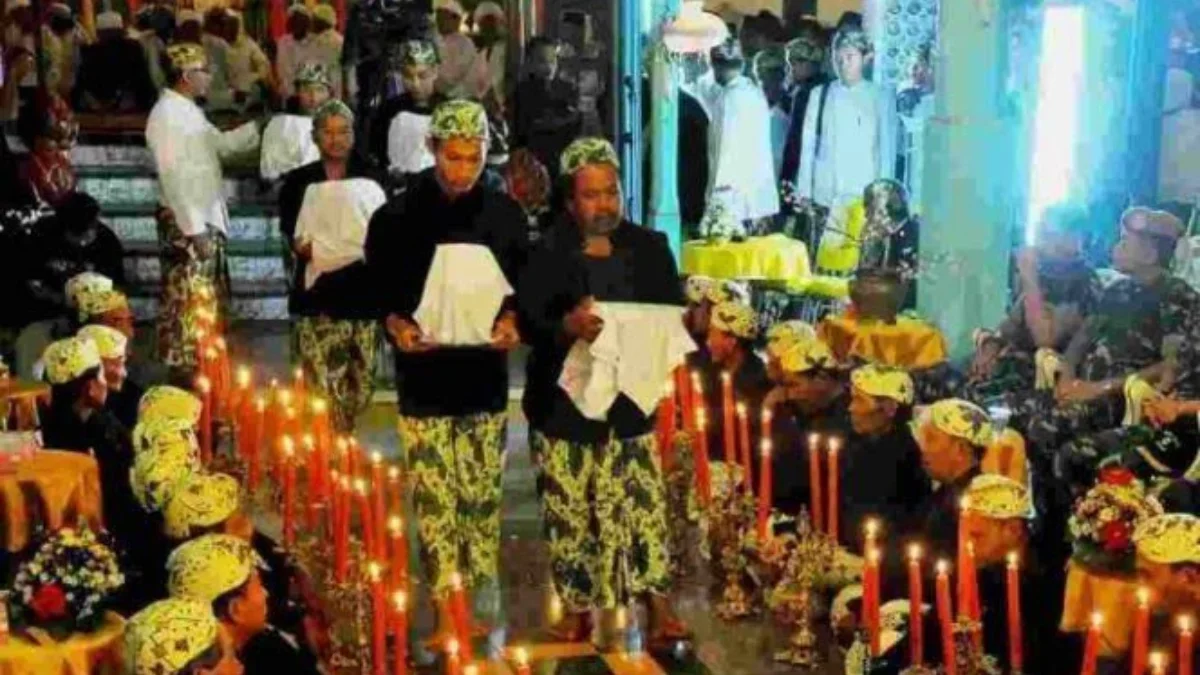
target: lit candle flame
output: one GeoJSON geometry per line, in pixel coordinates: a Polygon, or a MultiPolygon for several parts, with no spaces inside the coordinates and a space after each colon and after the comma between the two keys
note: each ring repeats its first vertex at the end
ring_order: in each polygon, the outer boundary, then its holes
{"type": "Polygon", "coordinates": [[[969,496],[963,495],[960,500],[960,506],[961,510],[965,511],[971,509],[971,500],[969,496]]]}
{"type": "Polygon", "coordinates": [[[224,337],[217,337],[214,342],[215,346],[218,351],[224,351],[227,349],[227,345],[226,341],[224,337]]]}
{"type": "Polygon", "coordinates": [[[808,445],[810,449],[814,449],[818,446],[820,438],[819,434],[815,433],[810,433],[808,437],[808,445]]]}
{"type": "Polygon", "coordinates": [[[1143,608],[1148,607],[1150,598],[1150,592],[1147,587],[1141,586],[1136,590],[1136,595],[1139,607],[1143,608]]]}
{"type": "Polygon", "coordinates": [[[311,405],[312,412],[319,415],[326,413],[327,404],[324,398],[317,397],[312,400],[311,405]]]}
{"type": "Polygon", "coordinates": [[[300,368],[296,368],[293,373],[294,380],[301,383],[304,379],[304,371],[300,368]]]}
{"type": "Polygon", "coordinates": [[[747,411],[746,407],[744,403],[740,402],[736,404],[736,410],[738,418],[745,418],[747,415],[747,411]]]}
{"type": "Polygon", "coordinates": [[[866,537],[869,541],[875,539],[878,533],[879,525],[878,520],[871,518],[866,520],[864,526],[866,537]]]}
{"type": "Polygon", "coordinates": [[[246,366],[240,366],[237,371],[237,378],[238,386],[244,389],[249,387],[251,379],[251,372],[246,366]]]}
{"type": "Polygon", "coordinates": [[[355,492],[360,495],[366,495],[367,489],[365,481],[360,478],[355,479],[353,484],[355,492]]]}
{"type": "Polygon", "coordinates": [[[922,553],[921,548],[919,544],[910,544],[908,548],[908,558],[912,561],[919,561],[922,553]]]}
{"type": "Polygon", "coordinates": [[[265,412],[266,405],[266,401],[262,396],[258,396],[255,400],[255,405],[257,412],[261,413],[265,412]]]}
{"type": "Polygon", "coordinates": [[[721,379],[723,384],[731,383],[731,377],[729,371],[723,371],[721,374],[721,379]]]}
{"type": "Polygon", "coordinates": [[[382,569],[380,565],[374,561],[368,562],[367,571],[368,577],[370,581],[377,582],[381,579],[382,569]]]}
{"type": "Polygon", "coordinates": [[[1165,672],[1166,662],[1166,658],[1164,654],[1160,652],[1154,652],[1149,655],[1149,663],[1152,675],[1163,675],[1165,672]]]}
{"type": "Polygon", "coordinates": [[[768,424],[772,418],[772,413],[770,409],[764,408],[761,414],[762,420],[768,424]]]}
{"type": "Polygon", "coordinates": [[[463,675],[479,675],[479,670],[477,664],[469,664],[464,667],[463,671],[463,675]]]}
{"type": "Polygon", "coordinates": [[[380,465],[383,459],[381,453],[377,451],[373,451],[370,458],[373,465],[380,465]]]}
{"type": "Polygon", "coordinates": [[[697,411],[697,421],[698,427],[702,429],[706,427],[706,414],[703,408],[699,408],[697,411]]]}
{"type": "Polygon", "coordinates": [[[452,658],[457,657],[459,650],[459,641],[455,638],[451,638],[447,641],[446,646],[448,655],[452,658]]]}
{"type": "Polygon", "coordinates": [[[1090,618],[1091,625],[1094,629],[1098,629],[1102,626],[1103,622],[1103,615],[1099,612],[1093,612],[1090,618]]]}
{"type": "Polygon", "coordinates": [[[204,355],[207,360],[215,360],[219,357],[218,353],[216,349],[212,347],[208,347],[205,351],[204,355]]]}
{"type": "Polygon", "coordinates": [[[278,392],[277,399],[281,405],[286,406],[290,405],[292,395],[290,390],[283,389],[278,392]]]}
{"type": "Polygon", "coordinates": [[[396,611],[401,613],[406,612],[407,606],[407,593],[404,591],[397,591],[392,594],[392,599],[393,605],[396,611]]]}
{"type": "Polygon", "coordinates": [[[336,446],[339,453],[345,453],[348,449],[348,443],[347,439],[343,436],[339,436],[336,440],[336,446]]]}
{"type": "Polygon", "coordinates": [[[315,439],[311,434],[305,433],[302,438],[302,444],[307,448],[311,449],[315,447],[315,439]]]}
{"type": "Polygon", "coordinates": [[[455,591],[461,590],[463,586],[463,578],[461,574],[457,571],[452,573],[450,579],[450,583],[452,587],[455,591]]]}
{"type": "Polygon", "coordinates": [[[1007,563],[1008,568],[1013,569],[1017,569],[1019,562],[1019,557],[1017,552],[1013,551],[1008,553],[1006,557],[1007,563]]]}
{"type": "Polygon", "coordinates": [[[944,559],[939,559],[936,564],[936,571],[939,576],[944,576],[948,574],[949,568],[949,562],[944,559]]]}
{"type": "Polygon", "coordinates": [[[389,482],[397,482],[400,476],[400,472],[399,468],[395,466],[391,466],[388,470],[388,476],[389,482]]]}
{"type": "Polygon", "coordinates": [[[392,515],[388,521],[388,528],[392,534],[397,536],[402,533],[403,525],[402,519],[398,516],[392,515]]]}
{"type": "Polygon", "coordinates": [[[209,392],[211,388],[211,382],[206,376],[202,375],[196,378],[196,387],[200,392],[205,394],[209,392]]]}
{"type": "Polygon", "coordinates": [[[619,630],[623,630],[626,626],[627,622],[626,607],[618,607],[616,611],[615,620],[616,628],[619,630]]]}
{"type": "Polygon", "coordinates": [[[281,450],[285,457],[290,459],[294,454],[294,440],[289,436],[282,436],[280,442],[281,450]]]}
{"type": "Polygon", "coordinates": [[[873,565],[878,565],[881,558],[881,553],[878,547],[873,547],[867,551],[867,558],[869,563],[873,565]]]}
{"type": "Polygon", "coordinates": [[[1183,615],[1178,618],[1178,624],[1180,632],[1186,635],[1192,633],[1192,624],[1191,617],[1187,615],[1183,615]]]}
{"type": "Polygon", "coordinates": [[[761,456],[765,459],[769,459],[771,455],[772,451],[772,443],[770,439],[763,439],[761,442],[761,456]]]}
{"type": "Polygon", "coordinates": [[[839,447],[839,440],[835,437],[831,437],[828,442],[830,455],[837,454],[839,447]]]}
{"type": "Polygon", "coordinates": [[[520,667],[524,667],[529,665],[529,655],[527,650],[523,647],[516,647],[513,652],[514,662],[520,667]]]}

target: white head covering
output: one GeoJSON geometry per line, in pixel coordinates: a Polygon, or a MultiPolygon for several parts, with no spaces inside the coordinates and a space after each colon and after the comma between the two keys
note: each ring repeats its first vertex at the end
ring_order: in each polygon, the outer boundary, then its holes
{"type": "Polygon", "coordinates": [[[434,7],[434,11],[447,11],[456,14],[461,17],[466,14],[461,4],[456,0],[436,0],[434,7]]]}
{"type": "Polygon", "coordinates": [[[201,16],[196,11],[188,9],[181,9],[176,14],[176,25],[181,26],[186,23],[191,22],[201,23],[201,16]]]}
{"type": "Polygon", "coordinates": [[[121,30],[124,26],[123,17],[117,11],[107,11],[99,14],[96,19],[96,28],[98,31],[107,30],[121,30]]]}
{"type": "Polygon", "coordinates": [[[483,18],[488,17],[496,18],[502,21],[506,20],[506,16],[502,7],[497,3],[490,0],[485,0],[477,5],[473,14],[473,21],[477,26],[483,18]]]}

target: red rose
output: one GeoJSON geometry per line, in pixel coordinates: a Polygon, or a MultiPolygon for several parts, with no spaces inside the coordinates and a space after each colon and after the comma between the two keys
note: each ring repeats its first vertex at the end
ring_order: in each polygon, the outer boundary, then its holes
{"type": "Polygon", "coordinates": [[[1120,552],[1125,550],[1131,545],[1131,539],[1132,529],[1129,524],[1123,521],[1112,521],[1102,526],[1099,533],[1102,545],[1105,550],[1111,552],[1120,552]]]}
{"type": "Polygon", "coordinates": [[[61,587],[54,583],[43,585],[37,589],[30,602],[30,607],[39,621],[53,621],[66,615],[67,605],[65,594],[61,587]]]}
{"type": "Polygon", "coordinates": [[[1104,484],[1119,486],[1127,486],[1132,484],[1135,478],[1134,474],[1128,468],[1117,466],[1109,466],[1101,469],[1099,476],[1099,481],[1104,484]]]}

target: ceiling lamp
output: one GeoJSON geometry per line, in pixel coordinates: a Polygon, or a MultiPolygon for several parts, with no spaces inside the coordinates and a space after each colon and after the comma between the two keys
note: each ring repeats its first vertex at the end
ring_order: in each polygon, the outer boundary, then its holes
{"type": "Polygon", "coordinates": [[[711,49],[725,41],[729,35],[728,27],[718,16],[704,11],[702,1],[684,1],[678,16],[663,28],[663,43],[669,51],[679,53],[706,53],[711,49]]]}

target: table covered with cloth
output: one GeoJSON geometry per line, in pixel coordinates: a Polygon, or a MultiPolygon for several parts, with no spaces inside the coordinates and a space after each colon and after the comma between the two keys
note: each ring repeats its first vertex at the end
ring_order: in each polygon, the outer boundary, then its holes
{"type": "Polygon", "coordinates": [[[808,250],[804,243],[781,234],[773,234],[765,236],[749,238],[741,241],[711,242],[706,240],[696,240],[685,242],[682,248],[681,271],[687,275],[699,275],[722,279],[741,279],[758,280],[782,284],[789,292],[797,293],[804,291],[811,277],[811,271],[808,250]]]}
{"type": "Polygon", "coordinates": [[[830,348],[841,362],[854,358],[874,363],[913,370],[934,367],[947,361],[947,348],[944,336],[936,327],[918,319],[906,317],[899,317],[894,324],[860,320],[847,314],[822,320],[817,327],[817,334],[830,348]]]}
{"type": "Polygon", "coordinates": [[[0,473],[0,540],[5,550],[15,553],[25,548],[34,534],[41,528],[55,530],[67,525],[75,525],[82,521],[98,529],[103,523],[102,498],[98,464],[94,458],[83,453],[47,450],[39,450],[32,457],[16,464],[12,471],[0,473]]]}
{"type": "Polygon", "coordinates": [[[1103,617],[1099,647],[1100,656],[1115,656],[1125,653],[1129,648],[1132,638],[1136,601],[1137,579],[1102,573],[1070,560],[1067,566],[1067,577],[1064,594],[1064,606],[1060,629],[1068,633],[1086,633],[1090,627],[1092,614],[1098,611],[1103,617]]]}
{"type": "Polygon", "coordinates": [[[73,634],[62,642],[57,642],[42,632],[37,640],[27,635],[13,634],[0,644],[0,675],[116,675],[122,672],[120,649],[126,621],[115,612],[107,612],[100,626],[94,632],[73,634]]]}
{"type": "Polygon", "coordinates": [[[13,430],[30,430],[37,428],[38,416],[38,405],[48,405],[50,401],[50,387],[47,383],[9,378],[0,379],[0,429],[13,430]]]}

